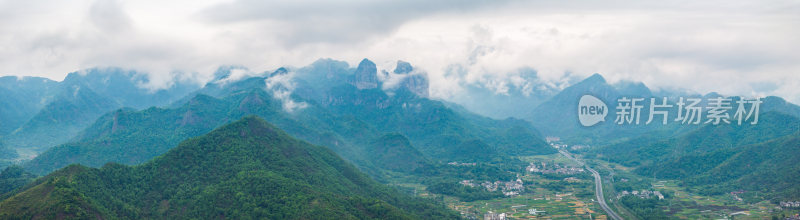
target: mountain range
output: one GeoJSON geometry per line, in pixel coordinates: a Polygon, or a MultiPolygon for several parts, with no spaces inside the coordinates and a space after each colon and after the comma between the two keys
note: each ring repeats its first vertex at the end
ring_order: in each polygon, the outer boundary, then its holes
{"type": "MultiPolygon", "coordinates": [[[[754,124],[747,122],[740,125],[735,121],[718,125],[702,123],[695,125],[672,121],[665,125],[661,123],[644,124],[649,114],[649,108],[642,108],[640,125],[630,124],[619,125],[614,123],[616,102],[621,97],[644,98],[643,106],[651,105],[649,98],[665,97],[674,105],[680,97],[708,99],[725,96],[715,93],[703,95],[682,93],[666,94],[655,94],[641,83],[621,82],[613,85],[606,82],[601,75],[595,74],[580,82],[566,88],[534,109],[529,121],[547,136],[559,137],[564,142],[574,145],[591,146],[586,149],[578,150],[588,158],[605,160],[633,168],[633,172],[646,177],[677,180],[694,192],[707,195],[716,195],[740,191],[761,192],[746,194],[745,199],[755,202],[771,199],[783,201],[792,201],[800,197],[800,189],[796,187],[798,167],[796,161],[800,161],[796,139],[800,133],[800,107],[774,95],[761,98],[758,123],[754,124]],[[595,126],[585,127],[578,123],[578,99],[587,94],[597,97],[608,105],[608,114],[603,122],[595,126]]],[[[737,102],[741,97],[731,96],[731,108],[725,112],[733,118],[737,102]]],[[[666,111],[673,119],[677,113],[676,107],[666,111]]],[[[707,101],[700,104],[704,111],[710,106],[707,101]]]]}
{"type": "MultiPolygon", "coordinates": [[[[493,79],[488,77],[479,79],[476,83],[462,83],[463,91],[459,94],[447,100],[459,105],[472,112],[489,117],[499,119],[503,119],[511,117],[520,119],[524,119],[530,116],[533,109],[554,96],[561,91],[560,87],[569,83],[556,84],[547,82],[539,77],[536,70],[529,68],[521,68],[508,74],[507,79],[493,79]]],[[[456,74],[466,74],[457,64],[452,70],[456,74]]]]}
{"type": "MultiPolygon", "coordinates": [[[[543,83],[533,70],[519,70],[524,83],[509,84],[510,90],[502,94],[480,85],[467,85],[468,100],[440,100],[430,95],[428,74],[405,61],[398,61],[394,70],[381,70],[367,58],[354,67],[343,61],[322,58],[303,68],[283,67],[268,72],[240,74],[244,67],[230,66],[218,68],[213,80],[202,86],[179,81],[164,89],[147,89],[148,78],[142,73],[115,68],[97,68],[71,73],[61,82],[35,77],[0,77],[0,154],[0,167],[10,166],[0,174],[0,218],[100,217],[105,218],[164,218],[180,216],[199,218],[317,218],[335,216],[348,219],[381,218],[421,219],[458,217],[435,202],[413,198],[379,184],[399,175],[443,192],[463,179],[490,181],[515,179],[508,171],[525,166],[518,157],[559,153],[545,142],[545,137],[558,137],[567,144],[590,146],[577,152],[588,159],[601,159],[627,166],[639,175],[678,180],[692,191],[707,194],[717,194],[740,190],[763,192],[761,198],[800,199],[800,190],[794,184],[799,167],[800,107],[773,95],[762,99],[759,124],[686,125],[681,123],[628,125],[614,124],[615,101],[621,97],[642,97],[648,107],[650,97],[666,97],[673,103],[679,97],[707,98],[724,97],[715,93],[705,94],[654,92],[643,83],[624,81],[610,84],[598,73],[562,89],[543,83]],[[578,99],[588,93],[606,102],[609,113],[599,125],[585,127],[578,124],[578,99]],[[474,167],[447,166],[451,162],[479,165],[474,167]]],[[[490,199],[501,195],[497,193],[475,192],[490,199]]],[[[642,109],[643,121],[650,109],[642,109]]]]}
{"type": "Polygon", "coordinates": [[[800,119],[775,111],[762,114],[757,125],[707,125],[697,129],[680,133],[671,137],[663,135],[647,135],[597,149],[595,153],[601,158],[628,166],[635,167],[634,172],[644,176],[650,176],[657,178],[681,180],[686,186],[690,186],[699,193],[715,195],[741,190],[758,191],[769,198],[791,199],[800,197],[800,193],[788,183],[796,182],[796,176],[788,173],[800,170],[800,166],[792,162],[800,160],[798,144],[792,141],[797,140],[800,130],[800,119]]]}
{"type": "Polygon", "coordinates": [[[240,120],[218,128],[200,137],[188,139],[166,153],[141,165],[131,167],[112,163],[98,169],[72,165],[54,172],[26,186],[18,193],[0,202],[0,218],[99,218],[103,219],[180,218],[230,218],[305,219],[453,219],[459,216],[432,202],[403,195],[374,181],[328,149],[295,139],[279,129],[256,117],[246,117],[240,120]]]}
{"type": "MultiPolygon", "coordinates": [[[[698,125],[686,124],[676,121],[669,121],[665,124],[660,123],[661,116],[654,116],[655,122],[648,124],[646,122],[650,113],[650,98],[656,98],[656,104],[661,104],[663,98],[667,98],[667,102],[674,107],[665,110],[670,120],[675,118],[677,114],[677,103],[679,98],[698,98],[704,101],[697,105],[702,108],[708,107],[708,100],[715,97],[724,97],[716,93],[710,93],[705,95],[686,93],[653,92],[646,86],[639,82],[622,81],[615,84],[610,84],[598,73],[593,75],[577,83],[566,88],[534,109],[526,119],[545,135],[558,137],[574,144],[589,145],[605,145],[627,141],[642,136],[671,136],[701,128],[704,123],[698,125]],[[581,125],[578,121],[578,100],[584,95],[592,95],[604,101],[608,108],[604,121],[596,125],[587,127],[581,125]],[[641,111],[639,119],[641,123],[619,124],[615,123],[617,110],[617,100],[624,97],[629,98],[643,98],[641,111]]],[[[769,96],[759,99],[764,103],[760,104],[760,113],[777,112],[794,117],[800,117],[800,106],[790,103],[779,97],[769,96]]],[[[732,108],[726,112],[732,117],[735,113],[736,101],[742,97],[730,96],[732,108]]]]}
{"type": "Polygon", "coordinates": [[[194,83],[184,82],[177,82],[164,89],[148,89],[144,86],[149,82],[145,74],[116,68],[94,68],[68,74],[64,81],[56,82],[48,79],[33,77],[1,77],[0,82],[0,93],[4,93],[0,101],[0,132],[1,140],[7,147],[22,153],[22,158],[30,158],[52,146],[66,142],[102,115],[112,110],[123,107],[140,108],[165,105],[181,97],[198,88],[194,83]]]}
{"type": "MultiPolygon", "coordinates": [[[[412,172],[412,168],[428,164],[432,157],[441,162],[457,161],[466,162],[498,160],[508,156],[555,153],[544,142],[538,131],[525,121],[511,119],[496,120],[466,112],[453,110],[441,102],[422,97],[417,92],[420,84],[409,83],[405,86],[388,91],[376,88],[357,89],[354,75],[345,71],[331,73],[324,66],[337,66],[337,61],[321,60],[312,65],[324,67],[290,73],[283,67],[271,73],[230,82],[213,81],[191,94],[193,98],[180,100],[168,108],[151,108],[143,110],[121,109],[106,114],[80,133],[70,142],[52,148],[23,165],[28,171],[41,175],[76,162],[91,167],[99,167],[108,162],[113,162],[131,165],[139,164],[165,152],[184,139],[204,134],[214,128],[247,115],[258,115],[294,136],[318,145],[326,146],[376,178],[385,170],[399,170],[400,164],[386,164],[385,154],[406,158],[395,163],[409,163],[417,166],[403,166],[401,171],[412,172]],[[280,79],[287,74],[296,74],[289,84],[296,84],[294,91],[306,91],[301,94],[292,94],[289,98],[292,102],[303,103],[305,107],[288,112],[285,108],[287,97],[278,97],[284,88],[269,87],[270,80],[280,79]],[[309,82],[320,76],[331,76],[332,80],[343,79],[322,84],[309,82]]],[[[365,60],[362,65],[372,66],[371,61],[365,60]]],[[[399,65],[407,71],[413,66],[399,65]]]]}

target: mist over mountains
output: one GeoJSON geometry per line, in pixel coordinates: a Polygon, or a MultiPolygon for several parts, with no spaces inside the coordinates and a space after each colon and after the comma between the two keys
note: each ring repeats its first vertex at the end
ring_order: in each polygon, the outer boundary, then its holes
{"type": "Polygon", "coordinates": [[[262,218],[326,218],[363,219],[367,218],[418,219],[429,218],[446,219],[457,218],[454,214],[424,200],[403,195],[375,182],[326,148],[292,138],[279,129],[256,117],[246,117],[233,123],[221,127],[200,137],[190,139],[161,156],[142,165],[131,167],[113,163],[107,164],[100,169],[74,165],[50,174],[27,186],[24,191],[0,203],[0,215],[4,218],[20,218],[33,217],[56,218],[67,216],[75,218],[122,218],[126,219],[164,217],[231,218],[257,217],[262,218]],[[51,201],[55,198],[68,198],[55,203],[51,201]]]}
{"type": "MultiPolygon", "coordinates": [[[[372,114],[394,106],[424,112],[429,98],[430,84],[424,71],[416,69],[408,62],[398,60],[394,70],[378,70],[375,64],[366,58],[354,68],[345,62],[328,59],[321,59],[308,66],[299,68],[280,68],[271,72],[254,73],[243,67],[230,66],[218,68],[213,80],[201,87],[189,82],[178,81],[166,89],[153,90],[144,88],[148,81],[147,75],[117,68],[98,68],[72,73],[60,82],[34,77],[2,77],[0,91],[5,94],[0,115],[4,120],[0,127],[3,142],[7,149],[14,149],[29,159],[50,147],[71,141],[81,141],[75,137],[102,115],[119,108],[143,109],[152,106],[179,108],[200,94],[223,98],[242,90],[257,88],[267,91],[263,96],[272,96],[287,113],[316,105],[340,115],[357,115],[368,119],[390,117],[372,114]],[[356,90],[348,91],[344,85],[354,86],[356,90]],[[417,102],[412,97],[420,97],[417,102]]],[[[575,123],[576,113],[564,109],[575,109],[575,100],[582,94],[593,94],[608,102],[623,96],[640,97],[668,97],[672,100],[678,96],[697,97],[702,95],[663,90],[655,94],[641,82],[622,81],[611,85],[599,73],[571,84],[556,85],[538,78],[535,69],[521,69],[515,82],[488,82],[483,85],[467,83],[465,95],[442,101],[462,106],[467,111],[498,119],[513,117],[531,122],[537,131],[532,133],[557,136],[615,136],[634,137],[661,126],[632,126],[622,127],[607,123],[600,125],[601,129],[586,129],[575,123]]],[[[766,97],[763,112],[776,111],[795,116],[799,115],[797,106],[777,97],[766,97]]],[[[371,123],[382,126],[402,126],[395,123],[416,124],[404,116],[398,116],[397,122],[377,121],[371,123]]],[[[15,158],[9,150],[5,158],[15,158]]]]}
{"type": "Polygon", "coordinates": [[[2,99],[4,109],[0,110],[0,117],[11,119],[0,122],[2,141],[9,146],[24,152],[26,158],[37,154],[53,145],[66,142],[94,121],[101,115],[115,109],[124,107],[140,109],[152,106],[159,106],[168,104],[198,88],[195,84],[177,83],[166,89],[152,91],[143,86],[148,80],[144,74],[115,68],[96,68],[70,73],[62,82],[57,82],[46,79],[33,77],[2,77],[4,88],[9,94],[2,99]]]}
{"type": "Polygon", "coordinates": [[[9,219],[634,219],[651,220],[682,219],[800,219],[800,40],[800,0],[738,1],[427,1],[209,0],[205,1],[59,0],[0,1],[0,220],[9,219]]]}
{"type": "MultiPolygon", "coordinates": [[[[0,77],[0,117],[0,167],[8,167],[0,180],[0,217],[29,217],[35,214],[127,218],[182,216],[273,216],[252,206],[276,208],[275,204],[319,203],[318,209],[359,219],[372,216],[418,219],[433,216],[455,218],[440,202],[414,199],[381,185],[400,179],[431,187],[434,192],[468,201],[503,197],[503,193],[462,189],[462,180],[513,181],[526,165],[522,158],[558,154],[558,150],[544,140],[559,137],[562,143],[585,147],[571,150],[585,157],[625,165],[638,175],[676,180],[693,192],[711,196],[742,190],[762,192],[761,196],[747,199],[800,199],[794,177],[781,177],[800,169],[791,162],[800,160],[795,141],[800,131],[800,107],[774,95],[762,98],[758,124],[685,125],[680,122],[618,125],[614,122],[616,101],[623,97],[644,98],[643,106],[651,105],[649,99],[666,97],[671,104],[680,98],[731,98],[732,103],[745,97],[663,90],[653,91],[641,82],[622,81],[611,84],[600,74],[559,84],[545,81],[532,69],[520,69],[515,81],[465,85],[466,95],[447,100],[431,96],[429,75],[409,62],[398,60],[391,70],[383,69],[367,58],[354,65],[331,59],[320,59],[305,67],[283,67],[259,73],[237,66],[218,67],[213,79],[202,86],[189,82],[177,82],[164,89],[146,89],[147,79],[142,73],[115,68],[96,68],[72,73],[62,82],[33,77],[0,77]],[[601,124],[586,127],[578,123],[578,99],[587,93],[607,103],[609,113],[601,124]],[[244,192],[282,194],[299,200],[265,197],[265,204],[253,204],[250,197],[233,200],[229,196],[244,192]],[[300,178],[296,174],[318,169],[333,172],[300,178]],[[240,186],[263,183],[280,189],[249,189],[240,186]],[[225,165],[191,162],[195,160],[226,160],[225,165]],[[173,188],[190,185],[201,186],[184,192],[173,188]],[[176,171],[186,168],[192,171],[176,179],[176,171]],[[206,208],[224,203],[228,208],[216,210],[206,208]],[[50,211],[67,205],[77,210],[50,211]],[[187,207],[198,208],[197,212],[185,213],[187,207]],[[201,203],[198,196],[215,202],[201,203]],[[772,181],[751,183],[765,177],[772,181]],[[246,166],[233,165],[233,161],[244,162],[246,166]],[[121,180],[121,186],[107,183],[121,180]],[[330,188],[319,181],[334,183],[330,188]],[[247,205],[237,209],[229,204],[247,205]],[[266,145],[271,153],[261,152],[266,145]],[[103,190],[91,191],[88,185],[103,190]]],[[[280,213],[315,218],[314,212],[286,207],[280,213]]],[[[643,123],[650,111],[645,107],[641,113],[643,123]]]]}

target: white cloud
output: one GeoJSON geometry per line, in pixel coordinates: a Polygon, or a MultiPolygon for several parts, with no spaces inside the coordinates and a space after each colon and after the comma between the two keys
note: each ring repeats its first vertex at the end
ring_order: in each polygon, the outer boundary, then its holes
{"type": "Polygon", "coordinates": [[[249,70],[245,68],[232,68],[229,73],[225,78],[223,78],[215,82],[221,85],[226,85],[224,84],[235,82],[247,77],[252,77],[260,75],[260,74],[249,70]]]}
{"type": "Polygon", "coordinates": [[[0,0],[0,75],[35,75],[61,79],[69,72],[96,66],[116,66],[148,71],[155,88],[181,78],[204,82],[211,79],[213,73],[220,65],[240,65],[256,71],[274,69],[281,66],[304,66],[321,57],[331,57],[355,64],[365,57],[380,63],[389,63],[399,59],[408,61],[417,68],[428,72],[432,96],[446,99],[461,94],[465,83],[482,84],[502,93],[509,84],[522,85],[515,75],[521,67],[534,68],[541,79],[553,86],[563,86],[567,78],[600,72],[613,82],[625,79],[643,82],[654,89],[672,87],[704,92],[718,91],[724,94],[758,94],[782,96],[800,104],[800,64],[800,41],[795,40],[800,33],[800,3],[793,1],[713,1],[691,2],[643,1],[630,2],[612,1],[591,2],[579,1],[366,1],[354,0],[334,3],[326,1],[264,1],[242,0],[225,1],[81,0],[72,1],[38,0],[20,1],[0,0]],[[460,66],[460,74],[447,74],[454,66],[460,66]]]}
{"type": "Polygon", "coordinates": [[[298,102],[293,100],[291,96],[296,86],[292,79],[294,78],[294,70],[285,74],[279,74],[265,79],[265,82],[267,90],[270,90],[274,98],[281,100],[282,106],[286,112],[290,113],[300,109],[306,108],[308,104],[304,102],[298,102]]]}

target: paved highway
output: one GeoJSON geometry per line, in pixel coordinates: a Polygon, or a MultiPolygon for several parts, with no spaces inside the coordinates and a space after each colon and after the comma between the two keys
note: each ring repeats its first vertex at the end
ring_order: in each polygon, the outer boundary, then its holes
{"type": "Polygon", "coordinates": [[[606,204],[603,193],[602,184],[602,180],[598,172],[586,165],[582,162],[573,157],[567,152],[563,150],[559,150],[560,153],[566,157],[580,164],[581,165],[586,167],[586,169],[590,171],[594,177],[595,181],[595,187],[597,200],[601,207],[612,219],[617,220],[622,220],[622,218],[616,213],[606,204]]]}

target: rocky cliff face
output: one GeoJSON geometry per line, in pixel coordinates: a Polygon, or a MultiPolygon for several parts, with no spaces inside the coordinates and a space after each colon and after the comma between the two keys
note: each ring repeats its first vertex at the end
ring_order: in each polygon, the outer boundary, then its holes
{"type": "Polygon", "coordinates": [[[401,88],[405,88],[412,92],[421,97],[428,97],[429,93],[429,82],[427,77],[427,73],[421,72],[413,72],[413,68],[408,62],[402,61],[398,61],[394,73],[399,74],[407,74],[407,75],[400,84],[401,88]]]}
{"type": "Polygon", "coordinates": [[[273,77],[277,75],[284,75],[288,74],[288,70],[285,68],[284,67],[280,67],[280,68],[276,70],[270,74],[270,77],[273,77]]]}
{"type": "MultiPolygon", "coordinates": [[[[400,84],[400,88],[406,89],[421,97],[428,97],[429,83],[426,73],[413,71],[414,70],[410,63],[403,61],[398,61],[395,69],[393,73],[405,76],[400,84]]],[[[378,77],[376,64],[367,59],[363,59],[359,64],[354,74],[354,78],[349,82],[361,90],[378,88],[380,83],[378,77]]],[[[385,70],[382,74],[388,74],[385,70]]]]}
{"type": "Polygon", "coordinates": [[[399,74],[405,74],[410,73],[413,69],[413,68],[410,64],[410,63],[400,60],[398,60],[397,63],[397,65],[394,71],[394,73],[399,74]]]}
{"type": "Polygon", "coordinates": [[[363,59],[360,63],[354,75],[355,79],[351,83],[359,89],[370,89],[377,88],[379,81],[377,75],[377,69],[375,63],[367,59],[363,59]]]}
{"type": "Polygon", "coordinates": [[[416,94],[421,97],[429,97],[429,83],[426,75],[422,74],[415,74],[407,77],[403,82],[401,86],[416,94]]]}

